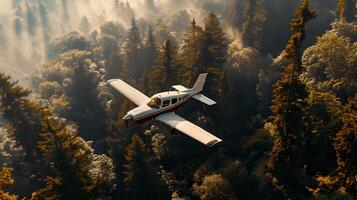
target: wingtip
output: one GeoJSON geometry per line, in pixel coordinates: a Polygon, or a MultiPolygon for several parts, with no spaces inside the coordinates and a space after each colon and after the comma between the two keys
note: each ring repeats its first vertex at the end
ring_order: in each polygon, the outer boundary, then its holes
{"type": "Polygon", "coordinates": [[[216,139],[218,140],[213,140],[209,142],[206,144],[208,147],[212,147],[221,142],[223,141],[220,139],[216,139]]]}

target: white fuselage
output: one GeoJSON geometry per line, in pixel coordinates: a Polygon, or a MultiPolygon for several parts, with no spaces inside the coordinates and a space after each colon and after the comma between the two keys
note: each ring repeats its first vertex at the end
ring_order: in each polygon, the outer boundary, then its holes
{"type": "Polygon", "coordinates": [[[177,109],[190,99],[192,96],[197,94],[198,92],[191,90],[185,91],[169,91],[156,94],[151,97],[150,101],[131,110],[122,118],[125,120],[129,120],[137,122],[141,122],[149,120],[161,114],[166,112],[170,112],[177,109]]]}

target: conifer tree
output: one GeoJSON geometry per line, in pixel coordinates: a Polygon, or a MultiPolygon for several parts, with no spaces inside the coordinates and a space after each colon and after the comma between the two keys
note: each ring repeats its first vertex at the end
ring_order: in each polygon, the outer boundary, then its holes
{"type": "Polygon", "coordinates": [[[41,25],[43,30],[47,30],[49,28],[48,19],[48,13],[45,5],[42,0],[41,2],[40,0],[39,5],[39,12],[41,25]]]}
{"type": "Polygon", "coordinates": [[[206,82],[206,88],[210,88],[207,91],[210,96],[217,98],[222,98],[223,94],[228,92],[228,86],[227,73],[224,67],[227,57],[227,52],[228,42],[225,34],[216,15],[212,11],[204,21],[205,26],[202,34],[202,38],[199,44],[199,55],[196,66],[196,72],[194,77],[196,77],[201,73],[209,73],[208,79],[206,82]]]}
{"type": "Polygon", "coordinates": [[[124,47],[124,53],[126,58],[126,62],[125,63],[130,71],[131,74],[135,77],[139,75],[140,75],[141,57],[142,56],[140,51],[142,47],[141,40],[141,36],[138,27],[137,27],[135,18],[133,18],[131,23],[131,27],[129,31],[128,36],[126,43],[124,47]]]}
{"type": "Polygon", "coordinates": [[[334,139],[334,143],[333,144],[335,148],[337,160],[339,177],[341,186],[345,188],[352,196],[357,196],[357,182],[356,178],[357,170],[357,156],[356,158],[357,150],[357,97],[353,97],[349,100],[345,114],[343,116],[343,125],[341,130],[339,131],[334,139]]]}
{"type": "Polygon", "coordinates": [[[155,174],[151,165],[152,157],[149,152],[147,147],[138,134],[134,134],[131,139],[131,142],[128,146],[125,153],[124,178],[124,186],[127,192],[129,199],[137,200],[142,199],[163,199],[167,198],[167,191],[163,188],[160,180],[155,174]]]}
{"type": "Polygon", "coordinates": [[[3,200],[17,200],[17,196],[13,194],[11,194],[5,191],[6,187],[10,186],[14,184],[14,181],[12,175],[12,169],[10,168],[0,168],[0,199],[3,200]]]}
{"type": "Polygon", "coordinates": [[[254,48],[258,49],[260,48],[262,29],[263,31],[263,24],[266,18],[266,13],[264,9],[262,4],[262,0],[245,0],[242,5],[244,9],[243,13],[244,17],[244,21],[242,25],[242,38],[246,46],[254,47],[254,48]]]}
{"type": "Polygon", "coordinates": [[[156,62],[157,65],[162,66],[164,67],[165,73],[165,77],[163,77],[164,81],[163,87],[167,87],[162,89],[166,89],[169,86],[173,85],[176,82],[175,77],[174,67],[176,60],[176,53],[177,49],[175,44],[169,39],[167,39],[164,43],[162,47],[161,47],[159,59],[156,62]]]}
{"type": "Polygon", "coordinates": [[[224,64],[226,60],[226,54],[228,43],[224,32],[216,15],[212,11],[208,16],[208,17],[204,19],[204,24],[205,24],[199,49],[200,53],[198,68],[198,72],[201,73],[206,71],[208,67],[213,67],[222,69],[224,64]]]}
{"type": "Polygon", "coordinates": [[[157,58],[158,56],[158,50],[152,26],[150,25],[148,29],[144,44],[145,58],[145,62],[143,63],[147,66],[143,66],[144,69],[142,70],[145,70],[152,66],[157,58]]]}
{"type": "Polygon", "coordinates": [[[356,2],[353,0],[338,0],[338,9],[337,7],[339,17],[340,19],[344,19],[348,22],[352,22],[357,19],[356,18],[357,13],[356,2]]]}
{"type": "MultiPolygon", "coordinates": [[[[106,116],[104,108],[102,107],[98,98],[98,91],[97,87],[101,81],[101,77],[98,77],[98,74],[95,63],[82,63],[84,62],[88,62],[88,60],[82,60],[76,61],[74,60],[74,67],[72,75],[72,80],[74,84],[68,89],[67,96],[69,96],[71,100],[71,111],[67,113],[68,118],[80,124],[80,130],[90,135],[90,138],[97,137],[102,137],[106,132],[106,124],[105,122],[106,116]],[[93,134],[99,134],[96,136],[93,134]]],[[[84,59],[86,52],[72,52],[74,57],[72,59],[84,59]]],[[[66,54],[70,56],[70,53],[66,54]]]]}
{"type": "Polygon", "coordinates": [[[270,159],[267,165],[268,169],[268,177],[272,178],[274,184],[282,191],[288,191],[288,195],[297,195],[290,193],[293,188],[303,195],[306,191],[305,187],[305,183],[301,183],[301,176],[299,173],[299,167],[301,163],[302,155],[304,147],[304,134],[306,134],[306,124],[303,117],[303,113],[306,105],[307,92],[304,84],[300,81],[299,77],[302,73],[301,58],[301,45],[306,36],[305,33],[305,24],[316,16],[315,12],[310,10],[309,5],[309,0],[304,0],[296,10],[295,15],[290,24],[292,33],[285,50],[284,58],[288,62],[288,66],[284,70],[280,80],[274,85],[272,105],[271,107],[272,115],[270,119],[275,128],[276,133],[273,148],[270,154],[270,159]]]}
{"type": "Polygon", "coordinates": [[[141,47],[141,38],[139,30],[136,24],[136,21],[134,17],[131,22],[131,27],[128,34],[129,48],[129,52],[134,53],[141,47]]]}
{"type": "Polygon", "coordinates": [[[27,30],[30,36],[34,36],[35,34],[37,24],[37,20],[33,12],[32,13],[32,9],[28,4],[27,2],[26,4],[26,14],[27,26],[27,30]]]}
{"type": "Polygon", "coordinates": [[[79,30],[80,28],[80,30],[83,34],[88,35],[90,34],[90,24],[87,17],[86,16],[82,16],[80,20],[79,30]]]}
{"type": "Polygon", "coordinates": [[[15,19],[14,17],[13,24],[14,30],[16,34],[16,36],[20,36],[22,34],[23,28],[23,19],[20,17],[16,17],[15,19]]]}
{"type": "Polygon", "coordinates": [[[32,92],[17,85],[17,82],[13,82],[10,80],[10,76],[6,76],[4,73],[0,73],[0,114],[10,126],[13,130],[13,134],[17,141],[25,150],[27,154],[26,155],[29,160],[33,159],[33,155],[36,151],[36,144],[39,137],[39,133],[41,133],[41,125],[42,109],[39,104],[35,102],[28,99],[28,95],[32,92]]]}
{"type": "Polygon", "coordinates": [[[100,155],[94,154],[93,150],[90,146],[91,143],[85,141],[80,137],[78,135],[76,126],[73,124],[66,124],[63,119],[57,119],[47,112],[48,117],[43,119],[43,131],[38,146],[44,156],[44,159],[48,165],[52,165],[55,177],[48,177],[46,180],[47,187],[38,191],[32,196],[36,196],[40,199],[44,199],[58,197],[61,199],[107,199],[109,198],[114,187],[113,183],[115,179],[114,170],[112,160],[104,155],[100,155]]]}
{"type": "Polygon", "coordinates": [[[188,85],[186,86],[192,85],[194,80],[195,68],[197,67],[199,56],[200,49],[199,49],[202,38],[203,30],[200,26],[197,25],[195,19],[193,19],[190,25],[185,32],[183,38],[183,44],[181,48],[180,54],[178,56],[178,62],[179,66],[177,69],[177,74],[179,81],[184,85],[188,85]]]}

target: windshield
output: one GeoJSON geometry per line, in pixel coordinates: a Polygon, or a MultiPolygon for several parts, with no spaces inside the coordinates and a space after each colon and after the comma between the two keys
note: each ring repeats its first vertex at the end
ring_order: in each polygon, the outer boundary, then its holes
{"type": "Polygon", "coordinates": [[[159,109],[161,105],[161,99],[157,97],[153,98],[150,100],[151,101],[147,103],[147,105],[153,108],[159,109]]]}

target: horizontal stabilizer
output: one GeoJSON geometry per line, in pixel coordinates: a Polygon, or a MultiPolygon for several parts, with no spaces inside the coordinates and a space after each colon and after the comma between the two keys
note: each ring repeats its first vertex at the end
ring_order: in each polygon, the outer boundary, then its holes
{"type": "Polygon", "coordinates": [[[211,99],[207,97],[202,94],[197,94],[191,97],[197,100],[210,106],[216,104],[216,102],[211,99]]]}
{"type": "Polygon", "coordinates": [[[186,91],[189,89],[181,85],[175,85],[171,87],[178,91],[183,92],[181,91],[186,91]]]}

